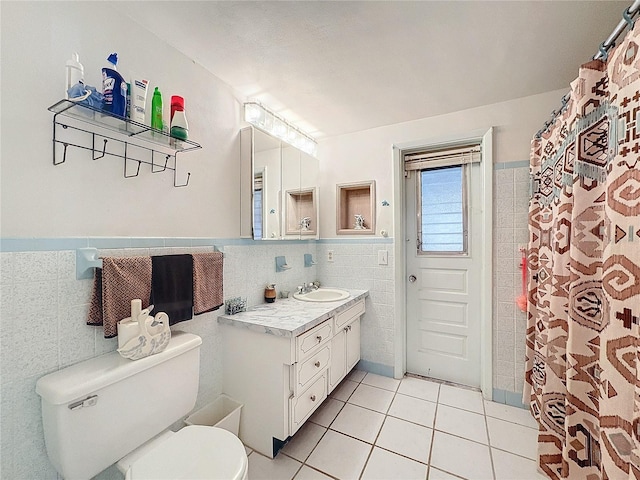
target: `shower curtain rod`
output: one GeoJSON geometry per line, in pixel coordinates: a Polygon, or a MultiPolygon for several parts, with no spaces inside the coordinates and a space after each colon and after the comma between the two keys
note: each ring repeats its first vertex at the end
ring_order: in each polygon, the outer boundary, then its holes
{"type": "MultiPolygon", "coordinates": [[[[634,22],[633,17],[639,13],[640,9],[640,0],[635,0],[632,5],[625,10],[622,14],[623,19],[618,24],[606,40],[599,46],[599,50],[593,57],[594,60],[601,59],[606,62],[609,49],[615,46],[615,42],[620,35],[625,31],[627,27],[633,27],[634,22]]],[[[552,125],[556,117],[565,110],[567,104],[570,97],[570,92],[561,98],[562,104],[560,110],[555,110],[551,113],[551,117],[536,134],[535,137],[538,138],[552,125]]]]}

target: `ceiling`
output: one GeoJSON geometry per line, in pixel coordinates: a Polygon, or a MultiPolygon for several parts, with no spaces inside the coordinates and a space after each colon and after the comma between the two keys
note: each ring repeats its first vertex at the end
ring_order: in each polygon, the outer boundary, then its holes
{"type": "Polygon", "coordinates": [[[593,56],[621,19],[621,14],[631,1],[319,1],[147,1],[127,2],[120,10],[214,74],[249,99],[256,99],[317,138],[336,135],[438,115],[564,88],[576,77],[579,66],[593,56]]]}

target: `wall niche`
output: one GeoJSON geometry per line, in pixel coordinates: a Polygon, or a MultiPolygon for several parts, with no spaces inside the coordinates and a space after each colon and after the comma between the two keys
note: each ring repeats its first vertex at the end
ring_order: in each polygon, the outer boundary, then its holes
{"type": "Polygon", "coordinates": [[[371,235],[375,233],[375,180],[370,181],[342,184],[337,184],[337,195],[336,212],[337,216],[336,227],[336,233],[339,235],[371,235]]]}

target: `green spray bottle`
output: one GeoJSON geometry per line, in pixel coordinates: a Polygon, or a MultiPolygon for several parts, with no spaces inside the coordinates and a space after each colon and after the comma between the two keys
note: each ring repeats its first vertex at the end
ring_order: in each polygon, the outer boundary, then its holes
{"type": "Polygon", "coordinates": [[[161,93],[157,87],[155,87],[152,100],[151,128],[162,131],[163,127],[163,115],[162,98],[161,93]]]}

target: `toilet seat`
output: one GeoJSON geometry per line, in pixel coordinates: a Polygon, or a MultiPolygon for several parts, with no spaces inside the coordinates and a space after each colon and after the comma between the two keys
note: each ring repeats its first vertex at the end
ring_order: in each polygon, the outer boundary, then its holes
{"type": "Polygon", "coordinates": [[[240,480],[246,478],[248,461],[245,449],[241,441],[233,434],[223,429],[205,426],[192,425],[184,427],[134,462],[127,473],[126,478],[133,480],[178,480],[182,479],[197,480],[211,479],[240,480]]]}

